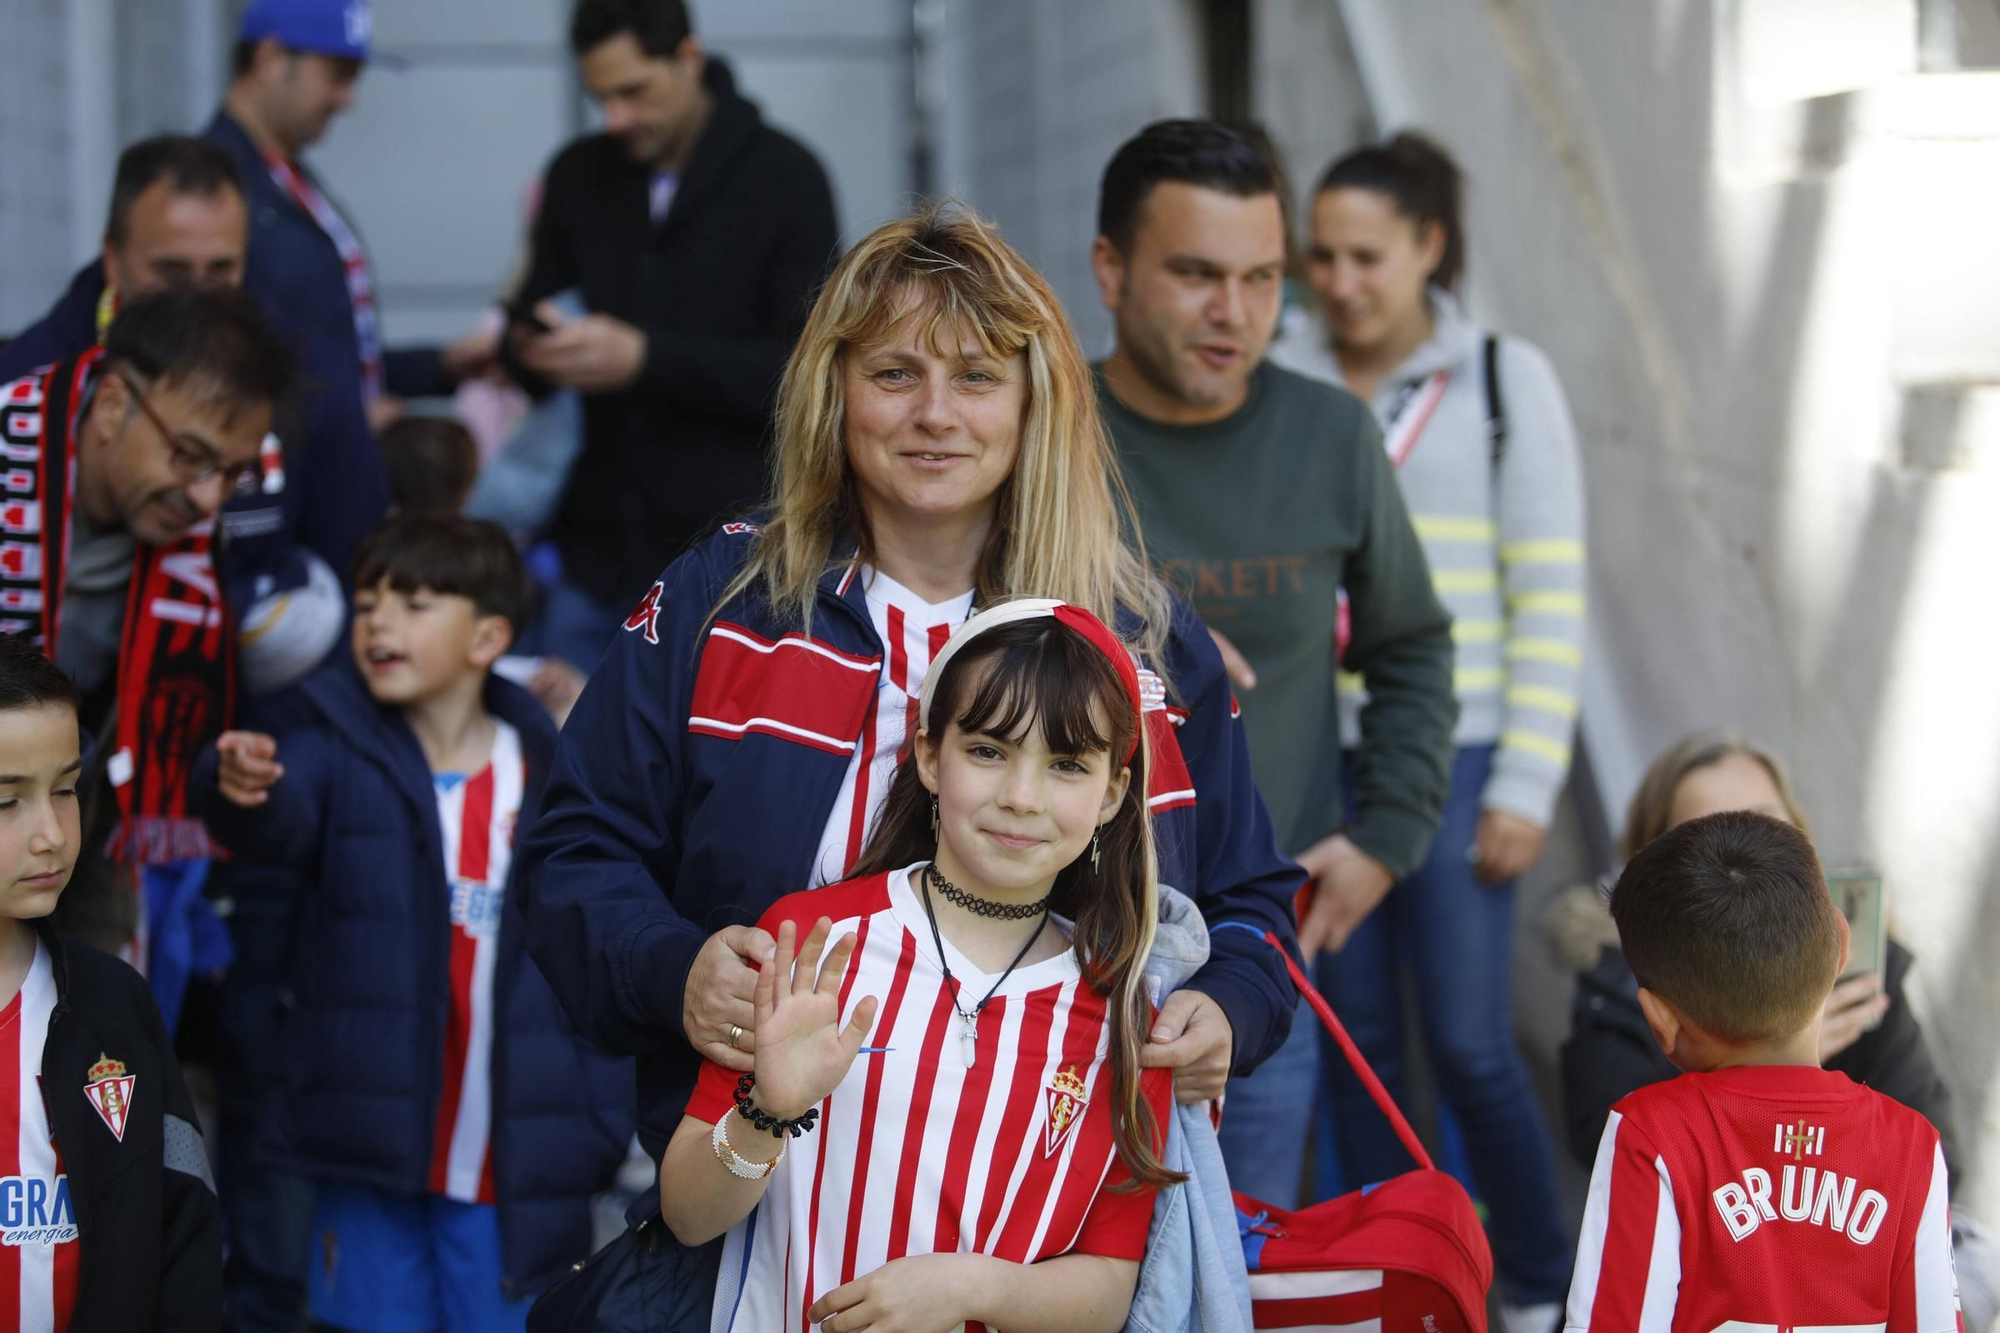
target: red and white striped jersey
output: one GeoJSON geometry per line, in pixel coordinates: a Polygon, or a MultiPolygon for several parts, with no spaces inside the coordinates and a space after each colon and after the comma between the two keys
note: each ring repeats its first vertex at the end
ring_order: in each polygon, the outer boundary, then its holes
{"type": "MultiPolygon", "coordinates": [[[[57,997],[50,957],[38,941],[35,957],[19,993],[0,1012],[0,1327],[34,1333],[66,1331],[75,1302],[80,1254],[79,1234],[65,1167],[49,1121],[41,1073],[46,1034],[57,997]]],[[[81,1086],[55,1090],[57,1095],[86,1096],[81,1086]]]]}
{"type": "MultiPolygon", "coordinates": [[[[862,998],[874,995],[881,1005],[867,1044],[890,1049],[858,1058],[838,1088],[821,1105],[818,1127],[792,1140],[757,1209],[726,1236],[712,1325],[713,1329],[811,1333],[804,1314],[820,1296],[899,1257],[937,1252],[980,1252],[1023,1263],[1072,1251],[1132,1259],[1141,1257],[1152,1213],[1153,1191],[1111,1192],[1126,1175],[1113,1146],[1109,1033],[1105,1000],[1083,983],[1073,951],[1018,969],[1005,979],[978,1019],[976,1057],[968,1069],[961,1053],[960,1028],[921,901],[904,870],[781,898],[762,919],[766,931],[792,919],[802,936],[821,915],[834,920],[833,940],[851,930],[861,936],[840,993],[843,1024],[862,998]]],[[[737,1073],[705,1064],[686,1113],[712,1124],[733,1106],[737,1073]]],[[[946,940],[944,956],[968,1009],[999,979],[978,969],[946,940]]],[[[1149,1070],[1142,1085],[1161,1127],[1171,1111],[1171,1071],[1149,1070]]]]}
{"type": "Polygon", "coordinates": [[[970,612],[973,592],[934,606],[882,573],[863,567],[849,575],[864,580],[866,606],[887,654],[885,667],[813,863],[814,886],[838,883],[857,860],[878,816],[906,745],[916,732],[920,692],[931,661],[970,612]]]}
{"type": "Polygon", "coordinates": [[[1961,1328],[1952,1262],[1946,1171],[1936,1131],[1920,1114],[1835,1072],[1796,1066],[1758,1066],[1688,1074],[1638,1090],[1614,1106],[1595,1162],[1565,1323],[1567,1333],[1737,1333],[1871,1330],[1875,1333],[1956,1333],[1961,1328]]]}
{"type": "Polygon", "coordinates": [[[431,1191],[462,1202],[491,1204],[495,1199],[491,1160],[491,1054],[495,1019],[493,980],[512,844],[527,775],[518,731],[495,717],[496,732],[488,765],[474,776],[440,775],[435,779],[450,901],[450,1005],[445,1034],[445,1060],[430,1181],[431,1191]]]}

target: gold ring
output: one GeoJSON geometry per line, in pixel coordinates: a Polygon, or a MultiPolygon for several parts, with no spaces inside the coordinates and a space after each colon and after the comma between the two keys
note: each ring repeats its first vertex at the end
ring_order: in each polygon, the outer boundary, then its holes
{"type": "Polygon", "coordinates": [[[734,1048],[741,1049],[740,1040],[744,1031],[739,1025],[731,1024],[729,1029],[728,1038],[729,1044],[734,1048]]]}

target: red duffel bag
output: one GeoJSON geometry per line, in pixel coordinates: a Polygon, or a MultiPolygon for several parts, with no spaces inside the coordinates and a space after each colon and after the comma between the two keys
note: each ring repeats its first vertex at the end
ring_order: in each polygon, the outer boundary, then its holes
{"type": "Polygon", "coordinates": [[[1438,1169],[1324,998],[1285,953],[1292,978],[1420,1169],[1294,1212],[1274,1208],[1239,1192],[1234,1195],[1249,1274],[1255,1328],[1331,1333],[1486,1333],[1486,1295],[1494,1274],[1490,1248],[1471,1199],[1456,1179],[1438,1169]]]}

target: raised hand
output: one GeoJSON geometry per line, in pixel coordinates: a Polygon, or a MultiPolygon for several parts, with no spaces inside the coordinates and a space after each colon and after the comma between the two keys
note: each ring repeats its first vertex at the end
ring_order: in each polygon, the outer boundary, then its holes
{"type": "Polygon", "coordinates": [[[874,996],[860,1000],[846,1029],[839,1027],[839,990],[858,938],[850,931],[820,960],[832,923],[822,916],[794,955],[795,924],[782,923],[774,949],[760,970],[754,994],[756,1103],[762,1111],[782,1119],[796,1119],[831,1093],[842,1081],[868,1035],[879,1003],[874,996]]]}
{"type": "Polygon", "coordinates": [[[284,768],[277,760],[278,744],[270,735],[245,731],[226,731],[217,739],[219,792],[230,802],[244,808],[254,808],[268,801],[270,788],[283,777],[284,768]]]}

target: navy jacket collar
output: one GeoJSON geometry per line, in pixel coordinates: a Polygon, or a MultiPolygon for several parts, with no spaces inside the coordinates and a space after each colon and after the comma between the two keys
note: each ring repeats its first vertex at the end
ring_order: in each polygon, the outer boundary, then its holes
{"type": "MultiPolygon", "coordinates": [[[[338,651],[333,659],[307,679],[300,688],[331,727],[354,742],[355,748],[383,769],[416,811],[433,812],[435,797],[430,766],[413,731],[396,710],[378,704],[369,693],[350,654],[338,651]]],[[[496,675],[489,674],[481,700],[487,712],[517,729],[530,770],[545,774],[554,752],[557,731],[545,710],[526,690],[496,675]]]]}
{"type": "Polygon", "coordinates": [[[738,93],[731,68],[720,58],[710,54],[705,64],[704,85],[714,101],[709,118],[694,146],[670,208],[661,225],[663,229],[671,229],[678,215],[686,214],[700,198],[731,172],[763,125],[757,107],[738,93]]]}

